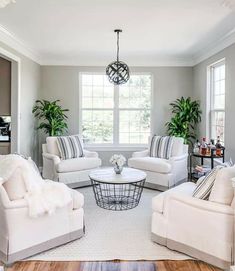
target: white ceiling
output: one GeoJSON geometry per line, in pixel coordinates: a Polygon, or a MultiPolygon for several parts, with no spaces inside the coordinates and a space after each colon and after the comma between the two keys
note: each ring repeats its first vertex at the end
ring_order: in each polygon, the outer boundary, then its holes
{"type": "Polygon", "coordinates": [[[176,62],[183,65],[190,65],[206,51],[214,46],[235,28],[235,0],[17,0],[17,4],[11,4],[0,10],[0,25],[4,28],[5,34],[11,33],[11,37],[20,42],[38,55],[42,64],[54,64],[93,65],[106,65],[116,57],[116,37],[112,29],[119,28],[123,29],[120,39],[120,58],[132,65],[172,65],[176,62]]]}

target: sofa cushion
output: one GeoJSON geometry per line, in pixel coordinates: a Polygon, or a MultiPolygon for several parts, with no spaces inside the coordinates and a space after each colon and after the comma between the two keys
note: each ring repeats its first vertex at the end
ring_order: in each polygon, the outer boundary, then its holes
{"type": "Polygon", "coordinates": [[[172,157],[176,156],[180,156],[183,155],[184,151],[184,139],[179,137],[174,137],[173,139],[173,143],[171,155],[172,157]]]}
{"type": "Polygon", "coordinates": [[[196,184],[195,184],[192,182],[187,182],[180,185],[166,191],[156,196],[152,199],[152,209],[154,212],[163,213],[164,209],[164,205],[166,197],[173,193],[183,194],[184,195],[191,196],[194,190],[195,190],[196,184]]]}
{"type": "Polygon", "coordinates": [[[19,168],[14,171],[14,172],[7,181],[3,183],[3,186],[6,191],[8,196],[10,200],[18,200],[24,198],[25,195],[27,191],[22,173],[22,170],[19,168]]]}
{"type": "Polygon", "coordinates": [[[217,174],[212,190],[210,195],[209,200],[214,202],[224,204],[231,205],[234,195],[234,190],[233,188],[231,179],[235,177],[235,166],[231,166],[233,167],[222,168],[217,174]]]}
{"type": "Polygon", "coordinates": [[[76,158],[72,159],[62,160],[61,161],[58,165],[57,163],[57,171],[60,173],[71,172],[85,170],[96,168],[100,166],[101,164],[101,160],[98,158],[88,158],[82,157],[80,158],[76,158]]]}
{"type": "Polygon", "coordinates": [[[166,173],[164,174],[170,173],[172,168],[171,164],[167,162],[167,160],[159,158],[151,157],[143,157],[139,158],[130,158],[128,161],[128,165],[133,168],[144,170],[161,173],[166,173]]]}

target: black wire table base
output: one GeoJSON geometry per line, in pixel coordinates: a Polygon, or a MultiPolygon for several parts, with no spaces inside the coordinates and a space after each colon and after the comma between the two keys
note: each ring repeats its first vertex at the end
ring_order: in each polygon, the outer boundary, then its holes
{"type": "Polygon", "coordinates": [[[96,202],[97,205],[102,208],[115,211],[119,211],[128,210],[136,207],[139,203],[142,193],[145,182],[145,180],[143,180],[136,182],[121,184],[123,183],[105,183],[96,181],[91,179],[94,193],[96,202]]]}

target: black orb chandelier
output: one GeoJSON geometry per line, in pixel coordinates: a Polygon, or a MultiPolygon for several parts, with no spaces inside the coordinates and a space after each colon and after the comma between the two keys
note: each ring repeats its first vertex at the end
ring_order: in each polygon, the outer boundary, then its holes
{"type": "Polygon", "coordinates": [[[129,68],[127,64],[121,61],[119,61],[119,33],[123,31],[119,29],[117,29],[113,31],[116,33],[117,33],[117,60],[109,64],[106,69],[106,73],[108,77],[110,82],[116,85],[124,84],[128,81],[130,77],[130,73],[129,68]]]}

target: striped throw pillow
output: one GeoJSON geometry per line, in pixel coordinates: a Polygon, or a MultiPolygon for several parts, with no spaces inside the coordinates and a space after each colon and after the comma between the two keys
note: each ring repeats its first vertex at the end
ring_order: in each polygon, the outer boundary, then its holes
{"type": "Polygon", "coordinates": [[[222,166],[217,166],[208,173],[201,182],[198,183],[194,191],[192,196],[199,199],[208,200],[209,197],[213,186],[217,175],[218,171],[224,167],[222,166]]]}
{"type": "Polygon", "coordinates": [[[158,136],[154,135],[152,138],[150,148],[150,157],[156,157],[165,159],[169,159],[171,156],[172,149],[173,143],[173,137],[169,136],[158,136]]]}
{"type": "Polygon", "coordinates": [[[81,157],[85,156],[84,155],[83,150],[83,146],[80,137],[77,135],[73,135],[75,136],[65,136],[57,137],[57,143],[60,154],[62,160],[71,159],[81,157]]]}

